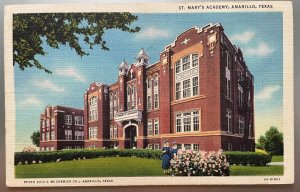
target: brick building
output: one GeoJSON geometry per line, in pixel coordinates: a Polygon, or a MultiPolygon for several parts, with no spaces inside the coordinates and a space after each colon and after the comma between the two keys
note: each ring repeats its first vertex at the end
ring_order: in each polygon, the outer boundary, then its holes
{"type": "Polygon", "coordinates": [[[221,24],[210,24],[201,28],[193,27],[176,37],[175,41],[169,45],[161,52],[159,62],[149,64],[149,57],[143,48],[136,57],[136,62],[130,65],[124,60],[119,67],[119,74],[116,82],[110,85],[98,82],[92,83],[84,94],[84,132],[84,147],[89,148],[96,148],[117,146],[121,148],[146,148],[161,149],[164,140],[176,141],[181,147],[204,150],[216,150],[220,149],[227,150],[253,151],[255,147],[254,141],[254,78],[243,59],[242,51],[231,43],[225,34],[221,24]]]}
{"type": "Polygon", "coordinates": [[[47,106],[44,111],[40,116],[40,151],[56,150],[67,149],[84,148],[84,126],[83,109],[77,109],[61,106],[47,106]]]}

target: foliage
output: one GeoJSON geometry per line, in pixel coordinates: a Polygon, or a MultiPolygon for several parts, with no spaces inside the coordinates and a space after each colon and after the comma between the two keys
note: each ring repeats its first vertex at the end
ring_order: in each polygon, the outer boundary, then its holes
{"type": "Polygon", "coordinates": [[[272,126],[268,131],[266,131],[265,135],[260,136],[259,141],[258,139],[257,147],[261,147],[260,148],[265,150],[272,155],[283,155],[283,134],[280,132],[279,132],[277,128],[272,126]]]}
{"type": "Polygon", "coordinates": [[[92,50],[95,45],[99,45],[104,50],[109,50],[103,37],[106,30],[113,29],[119,29],[123,31],[132,33],[140,31],[140,27],[131,28],[128,26],[138,18],[130,13],[37,13],[28,13],[24,14],[13,14],[13,57],[14,65],[18,64],[20,69],[23,70],[28,67],[35,67],[43,70],[48,73],[52,72],[46,68],[35,58],[39,55],[45,55],[46,53],[42,47],[44,43],[53,48],[58,49],[60,45],[67,45],[74,49],[79,56],[89,55],[80,44],[83,42],[92,50]]]}
{"type": "Polygon", "coordinates": [[[34,131],[30,137],[32,141],[32,142],[35,146],[39,147],[40,143],[40,132],[38,131],[34,131]]]}
{"type": "Polygon", "coordinates": [[[238,165],[242,165],[246,166],[246,165],[265,166],[271,162],[271,156],[267,154],[256,152],[225,152],[227,158],[231,165],[235,164],[238,165]]]}
{"type": "Polygon", "coordinates": [[[30,164],[33,162],[43,162],[43,163],[47,162],[64,161],[78,159],[90,159],[102,157],[114,157],[118,156],[123,157],[136,157],[152,159],[161,159],[161,152],[158,150],[143,150],[121,149],[117,149],[119,150],[111,149],[106,150],[100,149],[88,149],[80,150],[76,149],[78,150],[63,150],[57,151],[35,152],[28,153],[20,152],[16,152],[15,155],[15,165],[20,163],[23,164],[30,164]]]}
{"type": "Polygon", "coordinates": [[[176,176],[229,176],[229,163],[227,162],[225,154],[220,150],[218,152],[210,151],[212,152],[199,151],[183,150],[179,150],[178,153],[177,157],[171,160],[171,173],[175,175],[176,176]]]}

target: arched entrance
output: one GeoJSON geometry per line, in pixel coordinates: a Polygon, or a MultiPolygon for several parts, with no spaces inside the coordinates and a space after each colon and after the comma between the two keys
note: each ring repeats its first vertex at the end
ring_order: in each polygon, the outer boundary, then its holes
{"type": "Polygon", "coordinates": [[[131,125],[127,127],[126,127],[124,131],[125,133],[125,146],[123,147],[128,148],[136,148],[137,146],[137,130],[136,126],[132,125],[131,125]]]}

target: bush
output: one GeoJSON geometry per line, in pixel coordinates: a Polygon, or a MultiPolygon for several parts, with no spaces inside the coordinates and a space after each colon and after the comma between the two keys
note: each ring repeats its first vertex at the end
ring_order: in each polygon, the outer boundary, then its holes
{"type": "Polygon", "coordinates": [[[135,149],[137,150],[127,149],[120,149],[116,150],[112,149],[105,150],[101,149],[85,149],[81,150],[75,149],[77,150],[65,150],[57,151],[35,152],[16,152],[15,155],[15,159],[14,164],[16,165],[21,162],[24,165],[26,161],[30,165],[33,161],[38,162],[40,161],[44,163],[47,162],[64,161],[77,159],[81,159],[85,158],[86,159],[90,159],[102,157],[114,157],[118,156],[123,157],[135,157],[144,158],[161,159],[161,151],[159,150],[141,150],[135,149]]]}
{"type": "Polygon", "coordinates": [[[229,164],[227,161],[226,156],[220,149],[218,152],[210,151],[212,152],[198,151],[193,151],[189,150],[185,151],[183,150],[179,150],[176,158],[171,160],[171,173],[176,176],[229,176],[229,164]]]}
{"type": "Polygon", "coordinates": [[[269,164],[271,161],[271,156],[268,154],[257,152],[225,152],[225,154],[228,160],[231,165],[235,164],[238,165],[249,165],[262,166],[266,166],[268,162],[269,164]]]}

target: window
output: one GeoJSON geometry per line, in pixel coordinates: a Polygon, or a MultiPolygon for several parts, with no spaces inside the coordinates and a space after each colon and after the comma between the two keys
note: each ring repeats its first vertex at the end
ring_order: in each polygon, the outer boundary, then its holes
{"type": "Polygon", "coordinates": [[[76,130],[75,133],[75,140],[84,140],[84,133],[85,132],[81,131],[76,130]]]}
{"type": "Polygon", "coordinates": [[[227,131],[231,133],[232,131],[232,111],[231,110],[227,108],[226,111],[227,126],[227,131]]]}
{"type": "Polygon", "coordinates": [[[147,146],[148,149],[153,149],[153,148],[152,144],[148,144],[148,148],[147,146]]]}
{"type": "Polygon", "coordinates": [[[117,139],[118,137],[118,133],[117,126],[114,126],[114,130],[113,133],[114,131],[113,138],[117,139]]]}
{"type": "Polygon", "coordinates": [[[42,133],[42,141],[45,141],[45,133],[42,133]]]}
{"type": "Polygon", "coordinates": [[[195,77],[191,80],[193,80],[193,96],[198,95],[198,77],[195,77]]]}
{"type": "Polygon", "coordinates": [[[41,147],[41,151],[44,151],[46,149],[43,147],[41,147]]]}
{"type": "Polygon", "coordinates": [[[176,100],[182,99],[181,98],[181,83],[179,82],[177,83],[176,84],[176,100]]]}
{"type": "Polygon", "coordinates": [[[176,128],[177,132],[181,132],[182,121],[181,114],[179,114],[178,116],[177,114],[176,121],[176,128]]]}
{"type": "Polygon", "coordinates": [[[55,150],[54,146],[51,146],[50,149],[52,151],[54,151],[55,150]]]}
{"type": "Polygon", "coordinates": [[[97,103],[98,98],[95,96],[94,96],[90,98],[90,104],[89,102],[90,107],[89,112],[89,119],[90,121],[97,120],[98,118],[98,101],[97,103]]]}
{"type": "Polygon", "coordinates": [[[75,125],[83,125],[84,124],[83,117],[79,116],[75,116],[75,125]]]}
{"type": "Polygon", "coordinates": [[[230,99],[231,99],[232,95],[231,97],[232,94],[231,93],[231,83],[230,79],[227,79],[226,77],[226,97],[230,99]]]}
{"type": "Polygon", "coordinates": [[[154,119],[154,135],[158,135],[159,133],[159,120],[158,119],[154,119]]]}
{"type": "Polygon", "coordinates": [[[239,133],[240,135],[244,135],[245,120],[245,118],[241,116],[239,116],[238,124],[239,126],[238,125],[239,129],[239,133]]]}
{"type": "Polygon", "coordinates": [[[45,120],[42,120],[42,128],[45,128],[45,120]]]}
{"type": "Polygon", "coordinates": [[[159,150],[160,148],[159,149],[159,144],[154,144],[154,150],[159,150]]]}
{"type": "Polygon", "coordinates": [[[152,80],[150,77],[147,81],[147,109],[150,110],[152,109],[152,80]]]}
{"type": "Polygon", "coordinates": [[[239,83],[238,86],[238,92],[239,106],[243,106],[243,89],[241,85],[239,83]]]}
{"type": "Polygon", "coordinates": [[[90,127],[89,130],[89,138],[90,140],[97,139],[97,127],[90,127]]]}
{"type": "Polygon", "coordinates": [[[48,117],[46,120],[46,127],[49,127],[50,125],[50,119],[48,117]]]}
{"type": "Polygon", "coordinates": [[[47,141],[50,140],[50,132],[46,132],[46,139],[47,141]]]}
{"type": "Polygon", "coordinates": [[[175,72],[177,73],[181,72],[181,65],[180,61],[177,61],[175,65],[175,72]]]}
{"type": "Polygon", "coordinates": [[[228,151],[232,151],[233,150],[232,143],[228,143],[228,151]]]}
{"type": "Polygon", "coordinates": [[[198,66],[198,54],[193,54],[192,57],[192,67],[194,67],[198,66]]]}
{"type": "Polygon", "coordinates": [[[55,140],[55,131],[51,131],[51,140],[55,140]]]}
{"type": "Polygon", "coordinates": [[[182,58],[182,71],[188,70],[190,67],[190,55],[188,55],[182,58]]]}
{"type": "Polygon", "coordinates": [[[55,116],[54,116],[52,117],[51,118],[51,125],[55,125],[55,116]]]}
{"type": "Polygon", "coordinates": [[[98,109],[96,108],[92,109],[90,109],[90,117],[89,115],[90,121],[91,121],[99,119],[98,118],[98,109]]]}
{"type": "Polygon", "coordinates": [[[158,81],[158,77],[157,75],[154,79],[154,109],[155,109],[159,108],[159,92],[158,81]]]}
{"type": "Polygon", "coordinates": [[[110,139],[114,138],[113,137],[113,126],[111,124],[110,129],[110,139]]]}
{"type": "Polygon", "coordinates": [[[200,130],[199,115],[199,111],[193,111],[191,112],[187,112],[179,114],[176,115],[176,131],[179,132],[187,132],[198,131],[200,130]]]}
{"type": "Polygon", "coordinates": [[[190,96],[190,79],[183,81],[183,98],[191,97],[190,96]]]}
{"type": "Polygon", "coordinates": [[[117,112],[117,94],[116,92],[113,96],[113,109],[115,115],[117,112]]]}
{"type": "Polygon", "coordinates": [[[232,98],[231,91],[232,93],[231,89],[232,85],[231,87],[231,57],[229,52],[227,50],[226,52],[226,60],[225,65],[226,63],[225,70],[226,76],[225,76],[226,78],[225,83],[226,81],[225,87],[226,85],[225,94],[226,98],[230,99],[232,98]]]}
{"type": "Polygon", "coordinates": [[[187,150],[191,150],[192,149],[192,145],[190,144],[184,144],[184,149],[187,150]]]}
{"type": "Polygon", "coordinates": [[[150,110],[152,109],[152,102],[151,95],[148,95],[147,98],[147,109],[150,110]]]}
{"type": "Polygon", "coordinates": [[[184,132],[190,132],[191,130],[191,113],[184,113],[183,116],[184,116],[183,120],[184,132]]]}
{"type": "Polygon", "coordinates": [[[46,150],[47,151],[49,151],[49,147],[47,145],[46,150]]]}
{"type": "Polygon", "coordinates": [[[72,130],[70,130],[66,129],[65,132],[65,139],[68,140],[72,140],[72,130]]]}
{"type": "Polygon", "coordinates": [[[199,145],[200,144],[193,144],[193,150],[195,151],[199,151],[200,150],[199,145]]]}
{"type": "Polygon", "coordinates": [[[64,118],[66,126],[67,125],[72,125],[72,116],[70,115],[65,115],[64,118]]]}
{"type": "Polygon", "coordinates": [[[182,58],[178,61],[175,64],[175,90],[176,100],[178,100],[198,95],[199,93],[199,69],[198,67],[199,63],[198,54],[191,54],[182,58]]]}
{"type": "Polygon", "coordinates": [[[153,120],[148,120],[148,127],[147,125],[148,131],[148,135],[153,135],[152,121],[153,120]]]}
{"type": "Polygon", "coordinates": [[[199,131],[199,112],[198,111],[194,111],[193,114],[192,118],[193,116],[193,125],[194,131],[199,131]]]}
{"type": "Polygon", "coordinates": [[[134,86],[132,89],[131,100],[132,104],[131,105],[131,109],[135,109],[136,108],[135,104],[136,106],[136,101],[135,97],[136,93],[136,89],[134,86]]]}
{"type": "Polygon", "coordinates": [[[113,97],[111,93],[110,98],[110,119],[114,118],[113,117],[113,97]]]}

